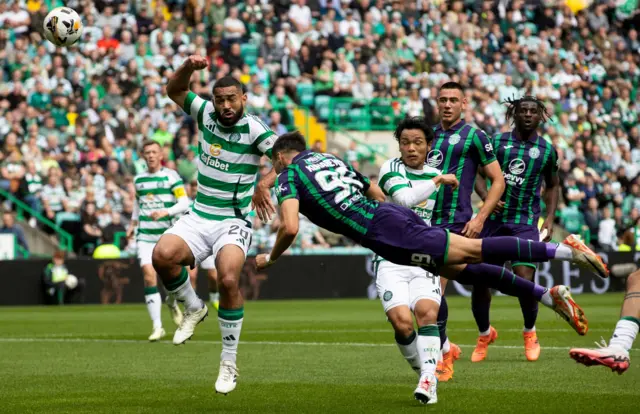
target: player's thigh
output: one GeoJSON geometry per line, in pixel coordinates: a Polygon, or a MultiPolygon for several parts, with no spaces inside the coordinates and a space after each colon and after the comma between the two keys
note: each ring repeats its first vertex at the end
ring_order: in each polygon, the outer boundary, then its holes
{"type": "Polygon", "coordinates": [[[388,314],[390,321],[389,311],[394,308],[400,306],[405,306],[410,314],[410,307],[409,282],[412,276],[412,272],[414,268],[407,266],[400,266],[387,261],[383,261],[378,264],[376,274],[376,288],[384,310],[388,314]]]}
{"type": "Polygon", "coordinates": [[[442,296],[441,291],[440,277],[425,271],[419,272],[415,272],[409,283],[410,307],[418,320],[427,319],[435,321],[442,296]],[[421,303],[425,300],[429,302],[421,303]]]}
{"type": "Polygon", "coordinates": [[[216,227],[215,232],[211,235],[212,249],[213,256],[215,257],[215,268],[220,279],[225,279],[232,276],[238,279],[245,262],[248,250],[251,243],[252,235],[252,230],[246,221],[239,219],[230,219],[222,222],[216,227]]]}
{"type": "MultiPolygon", "coordinates": [[[[482,239],[469,239],[458,235],[449,233],[446,260],[446,265],[454,265],[468,263],[478,263],[481,261],[482,253],[482,239]]],[[[446,277],[443,273],[441,276],[446,277]]]]}
{"type": "Polygon", "coordinates": [[[200,265],[198,264],[211,254],[211,245],[208,236],[213,229],[213,225],[217,223],[200,217],[193,213],[189,213],[184,215],[170,228],[165,232],[158,243],[154,252],[154,256],[161,254],[173,263],[181,265],[194,267],[200,265]]]}

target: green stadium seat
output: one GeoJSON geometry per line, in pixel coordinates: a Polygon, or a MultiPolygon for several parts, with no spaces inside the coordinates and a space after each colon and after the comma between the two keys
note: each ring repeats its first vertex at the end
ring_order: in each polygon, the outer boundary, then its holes
{"type": "Polygon", "coordinates": [[[319,96],[315,96],[314,103],[314,107],[318,116],[320,120],[324,121],[328,120],[330,111],[329,109],[330,97],[325,95],[321,95],[319,96]]]}
{"type": "Polygon", "coordinates": [[[313,84],[307,83],[297,83],[297,94],[301,105],[305,107],[309,107],[313,106],[314,102],[314,89],[313,84]]]}

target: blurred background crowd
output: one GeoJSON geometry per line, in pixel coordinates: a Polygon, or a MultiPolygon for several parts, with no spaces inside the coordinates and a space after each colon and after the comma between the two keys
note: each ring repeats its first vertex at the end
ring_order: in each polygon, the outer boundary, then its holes
{"type": "MultiPolygon", "coordinates": [[[[540,133],[559,150],[563,195],[557,222],[569,231],[583,234],[591,243],[608,250],[633,248],[640,243],[640,104],[637,97],[640,78],[639,0],[551,1],[496,0],[491,1],[385,0],[72,0],[63,2],[85,18],[83,39],[71,49],[56,49],[40,36],[43,19],[51,8],[63,5],[59,0],[0,1],[0,186],[60,227],[76,234],[74,249],[89,252],[95,243],[110,242],[127,226],[134,202],[132,177],[146,168],[139,151],[142,140],[149,137],[164,146],[165,166],[178,170],[190,195],[195,194],[197,139],[194,123],[165,95],[166,80],[190,53],[209,57],[209,70],[201,71],[190,87],[204,97],[210,96],[213,81],[231,73],[247,87],[249,112],[259,114],[278,135],[292,128],[294,107],[304,106],[326,120],[326,99],[346,99],[354,109],[374,100],[390,100],[394,117],[424,115],[435,124],[438,120],[435,101],[438,85],[453,79],[464,85],[469,103],[463,117],[490,134],[506,130],[504,99],[531,93],[546,101],[551,118],[540,133]]],[[[348,245],[348,241],[306,223],[297,245],[304,250],[348,245]]],[[[278,222],[264,225],[255,219],[254,249],[267,249],[274,240],[278,222]]],[[[358,144],[354,143],[342,157],[360,167],[358,144]]],[[[36,227],[39,221],[31,216],[30,225],[36,227]]],[[[269,171],[268,159],[260,172],[269,171]]]]}

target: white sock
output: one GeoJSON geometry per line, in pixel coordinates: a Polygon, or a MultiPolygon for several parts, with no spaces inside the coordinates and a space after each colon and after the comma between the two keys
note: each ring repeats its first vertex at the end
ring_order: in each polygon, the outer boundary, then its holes
{"type": "Polygon", "coordinates": [[[559,243],[555,252],[555,256],[554,257],[555,259],[564,260],[569,260],[573,258],[573,251],[570,246],[563,244],[559,243]]]}
{"type": "Polygon", "coordinates": [[[479,332],[479,336],[486,336],[490,335],[491,330],[490,328],[485,331],[483,331],[479,332]]]}
{"type": "Polygon", "coordinates": [[[438,326],[435,324],[420,327],[418,331],[417,346],[418,354],[420,358],[420,365],[421,375],[434,375],[436,371],[437,363],[439,359],[440,351],[440,340],[438,326]]]}
{"type": "Polygon", "coordinates": [[[229,310],[220,308],[218,311],[218,316],[219,324],[222,340],[222,347],[221,360],[228,360],[236,363],[237,352],[244,314],[244,308],[229,310]]]}
{"type": "Polygon", "coordinates": [[[212,302],[216,302],[219,301],[219,292],[210,292],[209,294],[211,303],[212,302]]]}
{"type": "Polygon", "coordinates": [[[411,338],[411,342],[405,345],[398,342],[397,335],[396,336],[396,343],[401,353],[412,369],[420,369],[420,360],[417,348],[417,335],[415,331],[407,339],[411,338]]]}
{"type": "Polygon", "coordinates": [[[161,308],[162,300],[160,295],[157,291],[156,293],[145,295],[145,300],[148,312],[153,323],[153,327],[154,329],[162,327],[161,314],[161,308]]]}
{"type": "Polygon", "coordinates": [[[618,321],[612,337],[609,344],[611,346],[622,348],[628,351],[632,348],[633,343],[639,331],[640,325],[640,320],[632,317],[624,317],[618,321]]]}
{"type": "Polygon", "coordinates": [[[448,337],[447,338],[442,346],[442,353],[445,354],[449,352],[450,352],[450,343],[448,337]]]}
{"type": "Polygon", "coordinates": [[[523,328],[523,332],[525,333],[534,332],[536,331],[536,329],[534,325],[531,329],[523,328]]]}
{"type": "Polygon", "coordinates": [[[540,298],[540,303],[548,307],[553,308],[555,305],[554,301],[550,294],[550,290],[548,288],[542,295],[541,300],[540,298]]]}
{"type": "Polygon", "coordinates": [[[186,312],[194,312],[199,310],[202,308],[203,304],[193,288],[188,277],[187,276],[183,283],[175,290],[170,292],[175,297],[177,301],[183,303],[186,312]]]}

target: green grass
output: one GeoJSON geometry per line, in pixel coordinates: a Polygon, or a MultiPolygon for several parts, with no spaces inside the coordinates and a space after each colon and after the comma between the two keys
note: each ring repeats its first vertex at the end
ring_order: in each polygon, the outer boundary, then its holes
{"type": "MultiPolygon", "coordinates": [[[[0,412],[175,413],[219,413],[248,412],[395,413],[420,411],[490,413],[637,413],[640,402],[640,370],[634,365],[621,377],[602,367],[585,368],[568,358],[569,346],[591,346],[601,336],[608,340],[618,317],[622,294],[598,296],[584,295],[578,297],[590,320],[590,333],[581,338],[551,311],[541,308],[537,326],[543,350],[539,362],[526,363],[522,348],[520,308],[514,298],[494,297],[491,320],[500,335],[484,363],[472,364],[469,359],[477,335],[467,299],[450,297],[450,337],[463,348],[463,357],[456,363],[453,381],[439,385],[437,406],[421,406],[411,395],[418,380],[394,346],[392,332],[377,301],[351,300],[253,302],[247,304],[238,360],[240,375],[237,389],[227,396],[217,395],[212,388],[218,371],[220,344],[215,312],[198,328],[193,340],[178,348],[169,343],[173,329],[168,313],[163,309],[164,326],[172,331],[165,342],[151,344],[145,341],[151,326],[144,306],[87,306],[10,308],[0,309],[0,412]]],[[[640,358],[640,352],[633,350],[632,358],[640,358]]]]}

